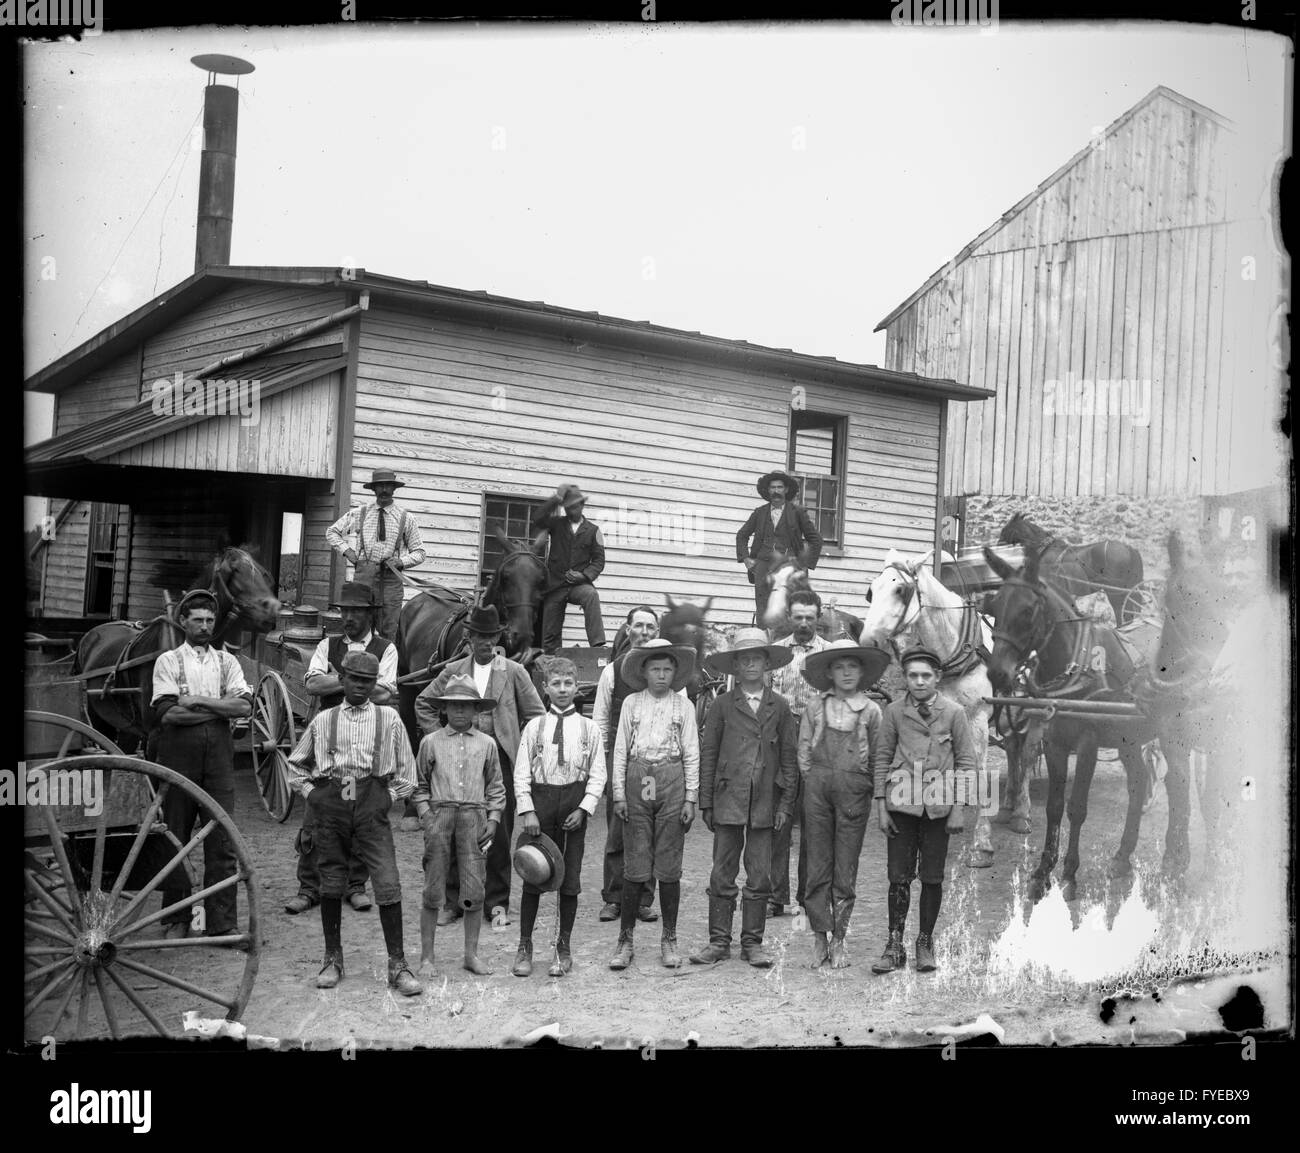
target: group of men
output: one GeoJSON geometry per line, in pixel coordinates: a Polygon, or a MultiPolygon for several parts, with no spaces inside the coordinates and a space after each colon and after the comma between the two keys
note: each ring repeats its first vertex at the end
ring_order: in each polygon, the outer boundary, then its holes
{"type": "MultiPolygon", "coordinates": [[[[813,593],[793,594],[788,643],[771,645],[762,629],[741,630],[732,648],[709,659],[711,672],[731,677],[733,687],[713,702],[701,737],[685,688],[695,671],[695,651],[658,639],[659,613],[643,604],[626,614],[629,651],[604,665],[590,721],[575,713],[576,669],[561,659],[544,665],[545,705],[527,672],[496,648],[503,628],[495,607],[474,606],[466,622],[469,655],[447,665],[415,702],[420,741],[414,753],[396,712],[397,656],[393,642],[403,597],[403,571],[424,561],[416,518],[392,500],[402,482],[391,470],[377,470],[368,484],[376,498],[332,524],[327,539],[356,569],[338,597],[344,633],[319,641],[304,684],[322,705],[289,757],[290,785],[307,803],[297,841],[299,890],[284,907],[292,915],[319,905],[326,952],[317,986],[332,988],[342,979],[341,904],[366,912],[372,885],[389,956],[389,984],[405,996],[423,991],[404,956],[400,891],[389,809],[398,798],[413,801],[425,839],[421,970],[431,972],[436,930],[463,918],[466,969],[486,974],[476,948],[485,908],[495,929],[511,925],[512,871],[524,878],[516,975],[532,973],[532,933],[541,892],[559,890],[560,924],[552,976],[569,972],[586,822],[604,795],[606,822],[600,920],[621,922],[612,969],[632,962],[635,924],[662,919],[661,960],[680,966],[676,935],[684,838],[698,811],[715,838],[709,889],[709,943],[689,959],[704,965],[727,959],[737,898],[743,896],[741,954],[753,966],[771,964],[763,945],[766,919],[794,904],[806,908],[817,939],[813,963],[848,964],[843,946],[866,818],[874,797],[890,847],[890,937],[878,971],[901,967],[906,895],[919,858],[923,885],[918,965],[927,970],[951,813],[886,797],[894,773],[912,765],[934,771],[972,758],[963,714],[933,694],[939,660],[922,649],[903,660],[909,695],[884,711],[866,694],[890,659],[883,650],[824,640],[816,633],[821,604],[813,593]],[[790,890],[791,830],[802,820],[793,903],[790,890]],[[516,817],[522,833],[512,855],[516,817]],[[744,891],[736,884],[743,855],[744,891]]],[[[249,714],[251,694],[232,655],[210,647],[217,605],[208,594],[192,594],[179,608],[186,641],[156,663],[153,701],[159,724],[156,756],[196,780],[228,809],[233,801],[231,720],[249,714]]],[[[537,511],[533,529],[550,536],[543,651],[558,649],[567,604],[583,608],[589,645],[606,644],[595,580],[606,562],[600,530],[584,517],[585,497],[576,485],[564,485],[537,511]]],[[[807,513],[797,503],[798,479],[776,470],[757,482],[764,500],[737,534],[737,555],[750,574],[761,615],[773,565],[784,555],[815,566],[822,541],[807,513]]],[[[205,887],[233,873],[231,849],[217,829],[205,845],[205,887]]],[[[209,935],[237,935],[233,887],[208,899],[209,935]]],[[[186,830],[195,818],[174,801],[168,824],[186,830]]],[[[164,930],[171,937],[189,932],[188,917],[176,913],[164,930]]],[[[169,904],[186,895],[185,879],[174,876],[165,895],[169,904]]]]}

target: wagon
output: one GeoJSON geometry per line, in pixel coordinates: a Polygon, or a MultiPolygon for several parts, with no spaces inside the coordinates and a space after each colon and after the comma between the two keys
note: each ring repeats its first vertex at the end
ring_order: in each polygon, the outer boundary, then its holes
{"type": "Polygon", "coordinates": [[[14,794],[24,806],[24,984],[26,1035],[30,1038],[120,1036],[152,1030],[162,1036],[182,1034],[180,1012],[193,1009],[202,1017],[240,1018],[251,994],[259,962],[259,886],[248,848],[231,818],[208,793],[177,772],[138,756],[128,756],[86,722],[86,679],[70,676],[70,659],[28,669],[23,749],[14,794]],[[216,938],[205,934],[203,899],[233,886],[242,890],[248,930],[216,938]],[[218,827],[229,838],[238,867],[232,876],[207,887],[203,883],[203,843],[218,827]],[[172,791],[183,792],[198,809],[198,831],[183,844],[163,819],[163,803],[172,791]],[[159,887],[178,867],[190,873],[191,895],[164,908],[159,887]],[[166,941],[161,934],[163,917],[188,909],[191,936],[166,941]]]}
{"type": "Polygon", "coordinates": [[[238,654],[247,681],[254,690],[253,708],[248,727],[249,742],[260,800],[269,816],[277,822],[284,823],[292,812],[295,796],[289,786],[288,759],[300,736],[319,709],[319,698],[307,693],[304,682],[316,641],[295,642],[281,633],[272,633],[259,639],[257,660],[238,654]]]}

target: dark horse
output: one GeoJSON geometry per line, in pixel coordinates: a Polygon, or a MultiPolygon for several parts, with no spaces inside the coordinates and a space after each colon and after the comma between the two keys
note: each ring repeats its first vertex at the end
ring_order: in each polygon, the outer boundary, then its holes
{"type": "MultiPolygon", "coordinates": [[[[178,646],[185,636],[172,610],[147,622],[112,621],[93,627],[79,640],[74,665],[74,674],[97,673],[86,677],[91,724],[128,751],[136,749],[152,727],[153,713],[151,707],[153,664],[161,651],[178,646]]],[[[269,572],[259,564],[246,546],[223,548],[193,583],[193,588],[206,588],[217,598],[217,623],[212,642],[216,646],[245,626],[264,631],[274,626],[280,605],[269,572]]],[[[173,580],[177,567],[168,563],[165,574],[152,583],[174,588],[184,582],[173,580]]]]}
{"type": "Polygon", "coordinates": [[[1003,528],[998,538],[998,544],[1017,544],[1039,551],[1039,567],[1043,576],[1057,584],[1071,597],[1086,595],[1102,588],[1113,608],[1116,622],[1124,624],[1122,610],[1129,592],[1143,582],[1143,561],[1137,550],[1119,540],[1106,539],[1087,544],[1071,545],[1053,536],[1020,513],[1015,513],[1003,528]]]}
{"type": "MultiPolygon", "coordinates": [[[[1143,656],[1153,658],[1158,639],[1151,625],[1145,653],[1136,657],[1118,631],[1082,617],[1061,592],[1041,579],[1038,553],[1030,549],[1023,569],[1017,570],[987,548],[984,557],[1003,582],[992,605],[994,647],[987,666],[996,693],[1007,696],[1023,673],[1030,696],[1057,700],[1062,709],[1079,702],[1132,702],[1143,656]]],[[[1059,715],[1050,717],[1042,735],[1049,776],[1046,838],[1040,862],[1033,874],[1029,895],[1036,901],[1048,890],[1059,852],[1059,828],[1064,811],[1070,752],[1076,755],[1075,776],[1069,804],[1070,832],[1061,878],[1064,898],[1074,900],[1079,859],[1079,842],[1099,746],[1116,748],[1127,773],[1128,805],[1123,834],[1109,871],[1113,877],[1129,875],[1140,827],[1147,772],[1141,746],[1160,736],[1168,764],[1169,818],[1163,865],[1167,875],[1180,875],[1187,865],[1188,751],[1178,728],[1148,716],[1126,717],[1059,715]]]]}
{"type": "MultiPolygon", "coordinates": [[[[401,611],[397,638],[399,678],[428,669],[435,678],[442,667],[468,652],[464,627],[473,599],[468,595],[435,586],[406,601],[401,611]]],[[[498,528],[497,533],[507,551],[490,580],[482,599],[483,605],[496,607],[504,625],[502,644],[507,656],[529,664],[535,655],[534,640],[540,633],[539,615],[546,579],[545,561],[532,550],[506,540],[498,528]]],[[[420,741],[415,721],[414,701],[427,682],[399,684],[400,712],[415,748],[420,741]]]]}

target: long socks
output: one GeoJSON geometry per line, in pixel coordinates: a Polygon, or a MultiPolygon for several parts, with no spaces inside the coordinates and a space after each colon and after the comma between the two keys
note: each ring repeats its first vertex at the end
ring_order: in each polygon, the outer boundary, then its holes
{"type": "Polygon", "coordinates": [[[910,903],[910,884],[890,884],[888,891],[887,900],[889,928],[890,932],[902,932],[904,928],[910,903]]]}
{"type": "Polygon", "coordinates": [[[320,904],[322,925],[325,941],[325,952],[327,956],[342,954],[341,941],[341,898],[322,897],[320,904]]]}
{"type": "Polygon", "coordinates": [[[620,927],[621,935],[631,934],[635,928],[640,897],[644,883],[630,881],[625,878],[621,894],[620,927]]]}
{"type": "Polygon", "coordinates": [[[578,905],[578,898],[577,894],[570,895],[561,893],[559,898],[560,910],[560,934],[566,940],[570,937],[573,926],[575,922],[578,905]]]}
{"type": "Polygon", "coordinates": [[[921,889],[919,912],[920,926],[920,932],[927,936],[932,935],[940,909],[942,897],[942,884],[927,884],[923,883],[921,889]]]}
{"type": "Polygon", "coordinates": [[[680,898],[680,881],[661,881],[659,885],[662,922],[662,935],[666,937],[675,937],[680,898]]]}
{"type": "Polygon", "coordinates": [[[529,891],[525,889],[521,897],[520,916],[520,935],[523,940],[531,939],[539,909],[541,894],[529,891]]]}
{"type": "Polygon", "coordinates": [[[379,915],[389,959],[404,959],[404,950],[402,936],[402,910],[400,902],[379,906],[379,915]]]}

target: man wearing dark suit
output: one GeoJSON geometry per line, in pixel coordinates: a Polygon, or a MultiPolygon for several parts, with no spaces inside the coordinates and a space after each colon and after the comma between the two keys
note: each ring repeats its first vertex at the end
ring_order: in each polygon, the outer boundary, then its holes
{"type": "Polygon", "coordinates": [[[795,501],[799,488],[799,481],[787,473],[775,469],[761,477],[755,487],[768,503],[755,509],[737,534],[737,561],[745,565],[755,592],[757,619],[761,623],[770,594],[769,577],[780,555],[796,560],[807,569],[815,569],[823,542],[812,519],[795,501]]]}
{"type": "Polygon", "coordinates": [[[588,644],[595,648],[606,644],[599,596],[593,585],[605,566],[604,542],[599,529],[583,516],[586,497],[575,484],[564,484],[536,512],[533,519],[533,536],[550,535],[546,588],[542,611],[542,643],[545,654],[554,654],[561,646],[566,606],[571,603],[582,607],[588,644]]]}

